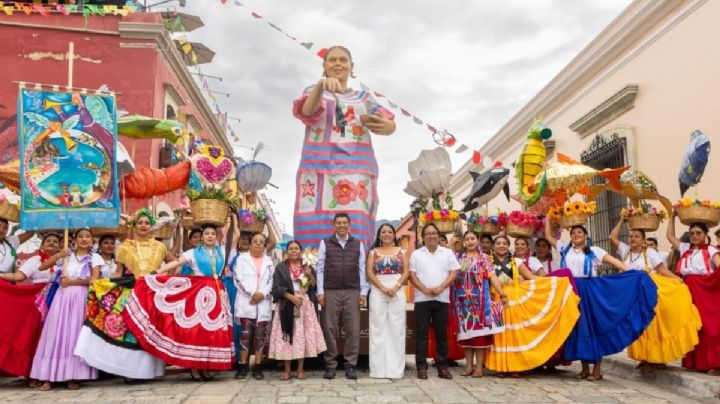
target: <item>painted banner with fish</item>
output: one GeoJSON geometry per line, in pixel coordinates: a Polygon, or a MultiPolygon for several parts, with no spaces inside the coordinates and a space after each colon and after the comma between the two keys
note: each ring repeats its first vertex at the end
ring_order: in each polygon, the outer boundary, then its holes
{"type": "Polygon", "coordinates": [[[82,94],[78,92],[48,91],[33,90],[21,88],[18,101],[18,141],[20,152],[21,204],[21,228],[28,230],[55,228],[116,227],[119,223],[120,207],[116,166],[117,124],[116,101],[113,94],[82,94]]]}

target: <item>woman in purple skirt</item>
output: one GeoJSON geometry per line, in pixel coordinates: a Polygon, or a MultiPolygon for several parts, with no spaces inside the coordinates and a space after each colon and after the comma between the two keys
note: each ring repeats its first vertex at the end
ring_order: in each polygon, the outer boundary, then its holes
{"type": "Polygon", "coordinates": [[[80,229],[75,234],[76,250],[67,257],[67,264],[63,271],[61,286],[55,296],[47,316],[33,362],[30,377],[43,382],[40,391],[51,391],[53,382],[66,382],[69,389],[74,390],[79,388],[78,380],[97,379],[97,370],[89,366],[79,357],[74,354],[77,340],[85,318],[85,307],[91,270],[99,271],[104,262],[101,256],[92,252],[93,237],[89,229],[80,229]]]}

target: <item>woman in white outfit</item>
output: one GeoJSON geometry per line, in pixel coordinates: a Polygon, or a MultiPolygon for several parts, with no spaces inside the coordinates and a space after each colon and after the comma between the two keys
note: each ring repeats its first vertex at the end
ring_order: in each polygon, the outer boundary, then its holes
{"type": "Polygon", "coordinates": [[[369,255],[367,262],[367,278],[372,286],[369,308],[369,352],[370,378],[381,378],[400,379],[404,376],[405,362],[406,315],[405,309],[406,299],[403,286],[409,276],[409,265],[407,256],[398,245],[394,228],[389,224],[383,224],[378,230],[375,242],[375,247],[369,255]]]}
{"type": "Polygon", "coordinates": [[[262,233],[256,232],[250,238],[250,252],[240,253],[233,269],[237,288],[237,292],[234,304],[234,321],[241,325],[240,350],[240,358],[236,378],[243,378],[247,377],[251,337],[254,341],[255,365],[252,370],[252,376],[257,380],[265,378],[261,368],[263,357],[263,351],[265,347],[270,329],[270,322],[272,313],[271,294],[274,265],[271,258],[264,253],[267,239],[262,233]]]}

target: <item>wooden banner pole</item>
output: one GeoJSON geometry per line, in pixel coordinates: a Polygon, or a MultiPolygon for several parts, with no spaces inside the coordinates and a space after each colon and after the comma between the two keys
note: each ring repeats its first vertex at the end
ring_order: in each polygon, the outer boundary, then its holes
{"type": "MultiPolygon", "coordinates": [[[[74,42],[69,42],[69,47],[67,56],[68,62],[68,82],[67,86],[72,88],[73,84],[73,80],[74,60],[75,56],[74,51],[74,42]]],[[[69,244],[69,230],[66,219],[64,233],[64,248],[67,252],[69,244]]],[[[67,271],[68,261],[68,256],[65,256],[63,262],[63,275],[64,277],[67,271]]]]}

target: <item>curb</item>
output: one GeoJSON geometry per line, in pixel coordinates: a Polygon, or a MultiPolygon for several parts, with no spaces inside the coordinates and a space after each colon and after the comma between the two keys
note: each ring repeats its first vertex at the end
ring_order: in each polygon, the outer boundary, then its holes
{"type": "Polygon", "coordinates": [[[605,357],[602,364],[603,371],[610,374],[627,379],[632,379],[652,384],[665,389],[703,401],[720,401],[720,377],[683,369],[678,364],[670,364],[665,368],[656,368],[636,369],[638,362],[630,359],[625,352],[605,357]]]}

